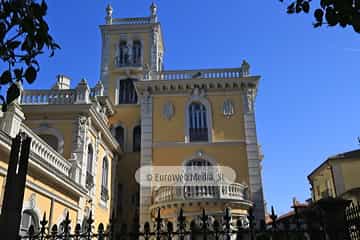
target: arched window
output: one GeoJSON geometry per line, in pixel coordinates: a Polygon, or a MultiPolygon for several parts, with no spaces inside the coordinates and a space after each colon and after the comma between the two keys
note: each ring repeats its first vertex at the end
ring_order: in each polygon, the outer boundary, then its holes
{"type": "Polygon", "coordinates": [[[102,170],[102,174],[101,191],[101,199],[105,201],[107,201],[109,199],[108,192],[108,174],[109,170],[108,161],[106,157],[103,160],[102,170]]]}
{"type": "Polygon", "coordinates": [[[133,131],[133,152],[139,152],[141,148],[141,128],[140,126],[136,126],[133,131]]]}
{"type": "Polygon", "coordinates": [[[141,63],[141,42],[136,40],[136,41],[133,42],[132,52],[133,60],[133,64],[138,65],[142,64],[141,63]]]}
{"type": "Polygon", "coordinates": [[[114,130],[114,134],[115,138],[121,147],[124,152],[124,128],[121,126],[116,126],[114,130]]]}
{"type": "Polygon", "coordinates": [[[28,231],[31,225],[32,226],[33,226],[36,233],[39,227],[39,219],[37,215],[33,211],[29,210],[25,210],[22,215],[20,229],[20,236],[24,236],[28,235],[28,231]]]}
{"type": "Polygon", "coordinates": [[[57,137],[53,135],[47,134],[39,134],[39,137],[42,139],[50,146],[56,151],[59,151],[59,142],[57,137]]]}
{"type": "Polygon", "coordinates": [[[129,54],[129,48],[126,41],[121,41],[119,45],[119,49],[118,64],[121,66],[126,65],[130,63],[129,54]]]}
{"type": "Polygon", "coordinates": [[[188,117],[189,115],[189,137],[191,142],[200,141],[208,141],[208,128],[207,115],[206,108],[202,103],[196,102],[192,102],[194,103],[191,103],[188,110],[189,112],[188,117]]]}
{"type": "Polygon", "coordinates": [[[135,90],[133,81],[135,81],[135,79],[123,79],[125,80],[120,80],[119,85],[119,90],[118,94],[119,98],[119,104],[136,104],[137,102],[137,95],[135,90]]]}
{"type": "Polygon", "coordinates": [[[86,186],[89,190],[90,189],[94,186],[93,171],[93,163],[94,153],[93,148],[91,144],[89,144],[88,147],[87,156],[86,181],[86,186]]]}
{"type": "MultiPolygon", "coordinates": [[[[208,185],[204,183],[198,182],[191,182],[189,186],[188,185],[187,187],[185,183],[184,191],[184,195],[186,199],[211,198],[217,198],[219,194],[219,188],[216,186],[212,185],[208,185]]],[[[185,172],[187,172],[190,174],[198,173],[200,175],[204,173],[210,174],[209,170],[210,171],[214,174],[213,169],[213,165],[208,160],[202,159],[192,159],[185,164],[186,170],[185,168],[185,172]]]]}

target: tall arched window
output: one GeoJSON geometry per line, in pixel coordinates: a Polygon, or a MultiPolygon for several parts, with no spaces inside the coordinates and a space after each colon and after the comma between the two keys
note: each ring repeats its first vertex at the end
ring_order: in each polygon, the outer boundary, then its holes
{"type": "Polygon", "coordinates": [[[88,145],[87,158],[87,162],[86,179],[86,186],[89,190],[90,189],[94,186],[93,171],[93,163],[94,153],[93,148],[91,144],[88,145]]]}
{"type": "Polygon", "coordinates": [[[119,49],[118,64],[121,66],[126,65],[130,63],[129,60],[129,49],[126,41],[121,41],[119,45],[119,49]]]}
{"type": "Polygon", "coordinates": [[[28,231],[31,225],[32,226],[33,226],[35,231],[37,231],[39,227],[39,219],[35,212],[30,210],[25,210],[22,215],[20,229],[20,236],[26,236],[28,235],[28,231]]]}
{"type": "Polygon", "coordinates": [[[141,42],[136,40],[136,41],[133,42],[132,52],[133,60],[133,64],[138,65],[142,64],[141,63],[141,42]]]}
{"type": "Polygon", "coordinates": [[[125,80],[120,80],[119,85],[119,104],[136,104],[137,102],[137,95],[135,90],[133,81],[135,81],[135,79],[123,79],[125,80]]]}
{"type": "Polygon", "coordinates": [[[188,117],[189,115],[189,137],[191,142],[200,141],[208,141],[208,128],[207,115],[206,108],[202,103],[196,102],[192,102],[194,103],[191,103],[188,110],[189,112],[188,117]]]}
{"type": "Polygon", "coordinates": [[[124,128],[121,126],[117,126],[114,131],[115,138],[121,147],[124,152],[124,128]]]}
{"type": "Polygon", "coordinates": [[[101,199],[105,201],[107,201],[109,199],[108,192],[108,179],[109,167],[107,158],[105,157],[103,160],[102,170],[102,174],[101,191],[101,199]]]}
{"type": "Polygon", "coordinates": [[[140,126],[136,126],[133,131],[133,152],[139,152],[141,148],[141,128],[140,126]]]}

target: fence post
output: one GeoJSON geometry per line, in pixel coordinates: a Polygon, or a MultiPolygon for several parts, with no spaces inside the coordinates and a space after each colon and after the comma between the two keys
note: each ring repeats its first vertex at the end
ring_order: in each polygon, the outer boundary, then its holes
{"type": "Polygon", "coordinates": [[[31,138],[23,133],[19,133],[12,141],[9,163],[8,164],[8,169],[6,178],[6,182],[2,209],[0,217],[0,236],[5,239],[17,239],[18,237],[21,219],[21,214],[23,202],[25,187],[28,163],[30,148],[31,138]]]}

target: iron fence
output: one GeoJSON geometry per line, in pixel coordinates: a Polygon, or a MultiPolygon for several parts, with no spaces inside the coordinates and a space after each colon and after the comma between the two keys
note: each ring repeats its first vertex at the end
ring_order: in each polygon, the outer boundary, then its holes
{"type": "Polygon", "coordinates": [[[116,225],[111,219],[109,225],[105,226],[101,222],[95,229],[94,220],[91,213],[83,226],[77,223],[73,230],[70,228],[71,224],[68,213],[61,226],[54,225],[50,228],[45,214],[40,223],[40,227],[37,231],[32,225],[26,236],[19,237],[19,239],[34,240],[91,240],[95,239],[102,240],[131,240],[135,239],[150,240],[194,240],[192,239],[201,240],[264,240],[268,239],[275,240],[360,240],[360,208],[359,204],[353,204],[345,209],[345,225],[331,230],[328,219],[324,219],[325,214],[317,213],[310,213],[296,208],[293,215],[283,221],[278,218],[273,208],[270,215],[271,223],[266,225],[264,221],[256,227],[255,218],[250,208],[247,219],[234,219],[229,208],[225,209],[223,216],[219,219],[215,219],[209,216],[204,209],[200,217],[196,220],[188,222],[181,208],[175,224],[162,218],[159,209],[156,217],[151,225],[148,221],[141,227],[136,218],[128,230],[127,224],[116,225]]]}

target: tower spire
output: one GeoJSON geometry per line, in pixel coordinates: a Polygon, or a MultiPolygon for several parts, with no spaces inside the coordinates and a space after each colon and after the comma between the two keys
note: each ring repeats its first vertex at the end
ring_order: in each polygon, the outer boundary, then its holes
{"type": "Polygon", "coordinates": [[[151,17],[153,22],[157,22],[157,6],[153,1],[150,6],[151,17]]]}
{"type": "Polygon", "coordinates": [[[108,4],[105,10],[106,10],[106,17],[105,15],[106,24],[112,24],[112,15],[113,9],[111,5],[109,4],[108,4]]]}

